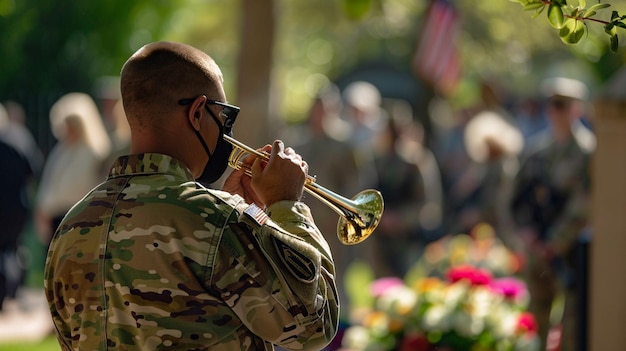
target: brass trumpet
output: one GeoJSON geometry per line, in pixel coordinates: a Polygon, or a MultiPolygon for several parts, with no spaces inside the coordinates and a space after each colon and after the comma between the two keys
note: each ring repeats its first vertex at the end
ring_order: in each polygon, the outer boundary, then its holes
{"type": "MultiPolygon", "coordinates": [[[[380,192],[373,189],[368,189],[360,192],[351,199],[348,199],[329,190],[316,183],[315,177],[307,176],[304,186],[306,191],[321,201],[335,211],[340,217],[337,226],[337,234],[340,241],[345,245],[352,245],[360,243],[369,237],[373,232],[379,223],[384,209],[384,202],[380,192]]],[[[233,145],[234,148],[229,158],[229,166],[237,170],[242,169],[250,177],[251,171],[242,164],[242,158],[247,155],[252,155],[264,160],[269,160],[269,154],[255,150],[227,135],[223,135],[224,139],[233,145]]]]}

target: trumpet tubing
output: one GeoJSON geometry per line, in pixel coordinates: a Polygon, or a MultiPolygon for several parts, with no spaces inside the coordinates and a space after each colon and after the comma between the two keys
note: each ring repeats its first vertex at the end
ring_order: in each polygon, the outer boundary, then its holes
{"type": "MultiPolygon", "coordinates": [[[[337,235],[340,241],[346,245],[352,245],[360,243],[369,237],[377,227],[384,209],[384,202],[381,193],[374,189],[367,189],[360,192],[351,199],[346,198],[323,187],[317,183],[315,177],[307,176],[304,186],[306,191],[321,201],[335,211],[340,217],[337,226],[337,235]]],[[[269,160],[269,154],[255,150],[228,135],[224,135],[224,139],[233,145],[234,147],[229,159],[229,166],[235,169],[243,169],[248,176],[251,176],[251,170],[243,166],[242,159],[247,155],[252,155],[260,159],[269,160]]]]}

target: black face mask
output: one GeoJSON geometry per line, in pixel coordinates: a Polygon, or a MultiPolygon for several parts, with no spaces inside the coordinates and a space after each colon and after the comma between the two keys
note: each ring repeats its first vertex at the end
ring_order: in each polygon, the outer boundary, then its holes
{"type": "MultiPolygon", "coordinates": [[[[209,158],[209,159],[201,175],[196,180],[205,185],[213,183],[219,179],[224,173],[228,166],[228,160],[233,149],[232,145],[222,137],[224,133],[223,127],[217,118],[211,111],[207,109],[219,127],[219,138],[213,153],[212,155],[203,138],[199,132],[193,128],[196,135],[202,144],[209,158]]],[[[232,132],[227,135],[232,136],[232,132]]]]}

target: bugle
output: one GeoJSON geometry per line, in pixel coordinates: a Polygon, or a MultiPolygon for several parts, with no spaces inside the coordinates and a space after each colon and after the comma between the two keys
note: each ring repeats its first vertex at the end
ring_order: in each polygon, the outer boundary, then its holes
{"type": "MultiPolygon", "coordinates": [[[[340,217],[337,226],[337,235],[340,241],[346,245],[352,245],[360,243],[369,237],[376,228],[380,221],[384,207],[384,202],[381,194],[378,190],[372,189],[367,189],[360,192],[351,199],[348,199],[329,190],[323,187],[317,183],[315,177],[307,175],[304,186],[306,191],[321,201],[335,211],[340,217]]],[[[233,145],[234,148],[229,158],[229,166],[235,169],[243,169],[248,176],[251,176],[251,171],[243,165],[242,158],[247,155],[252,155],[261,159],[269,160],[269,154],[255,150],[227,135],[224,135],[224,139],[233,145]]]]}

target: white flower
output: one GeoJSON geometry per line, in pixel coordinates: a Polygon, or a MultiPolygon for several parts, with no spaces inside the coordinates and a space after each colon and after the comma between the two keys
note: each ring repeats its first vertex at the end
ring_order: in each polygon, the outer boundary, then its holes
{"type": "Polygon", "coordinates": [[[492,326],[492,333],[495,339],[503,339],[514,338],[517,326],[519,314],[511,311],[507,306],[502,305],[497,307],[492,310],[492,313],[489,317],[490,323],[492,326]]]}
{"type": "Polygon", "coordinates": [[[387,290],[384,295],[379,298],[376,305],[377,309],[395,316],[404,316],[410,313],[413,309],[418,301],[418,294],[413,290],[406,286],[397,286],[387,290]]]}
{"type": "Polygon", "coordinates": [[[464,301],[467,296],[469,289],[469,284],[464,281],[459,281],[448,286],[445,290],[445,303],[449,309],[453,309],[464,301]]]}
{"type": "Polygon", "coordinates": [[[361,326],[356,325],[351,327],[346,330],[342,340],[342,347],[351,350],[362,350],[366,349],[370,341],[370,333],[368,329],[361,326]]]}
{"type": "Polygon", "coordinates": [[[468,297],[468,306],[471,310],[472,315],[476,316],[478,318],[484,318],[489,315],[494,304],[499,303],[501,299],[494,295],[488,288],[482,287],[474,287],[471,291],[468,297]]]}
{"type": "Polygon", "coordinates": [[[456,312],[453,317],[454,329],[456,332],[463,336],[472,337],[478,336],[484,330],[485,326],[485,322],[481,317],[470,314],[468,310],[463,309],[456,312]]]}
{"type": "Polygon", "coordinates": [[[426,330],[431,331],[449,331],[451,324],[450,316],[451,318],[451,310],[445,305],[432,305],[425,313],[423,319],[423,325],[426,330]]]}

